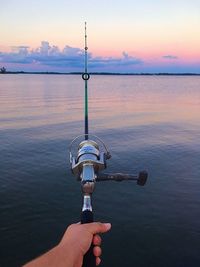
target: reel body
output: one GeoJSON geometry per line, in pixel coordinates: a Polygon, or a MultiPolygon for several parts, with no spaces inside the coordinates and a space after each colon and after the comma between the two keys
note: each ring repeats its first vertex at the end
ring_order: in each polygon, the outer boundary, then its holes
{"type": "MultiPolygon", "coordinates": [[[[99,147],[99,146],[95,141],[87,139],[87,140],[82,141],[79,145],[76,158],[73,156],[71,152],[70,151],[70,156],[71,168],[72,172],[77,178],[77,180],[81,181],[81,184],[83,196],[87,196],[87,204],[88,202],[88,196],[89,196],[93,193],[96,179],[99,172],[100,171],[106,168],[106,156],[105,152],[100,152],[99,147]]],[[[84,206],[83,211],[85,208],[84,206]]]]}
{"type": "Polygon", "coordinates": [[[99,146],[95,141],[91,140],[83,140],[79,145],[77,155],[75,158],[71,153],[70,160],[72,173],[76,176],[78,180],[95,180],[95,174],[96,174],[100,171],[106,168],[106,157],[105,152],[100,152],[99,147],[99,146]],[[93,169],[94,173],[92,176],[92,172],[90,173],[91,166],[93,169]]]}

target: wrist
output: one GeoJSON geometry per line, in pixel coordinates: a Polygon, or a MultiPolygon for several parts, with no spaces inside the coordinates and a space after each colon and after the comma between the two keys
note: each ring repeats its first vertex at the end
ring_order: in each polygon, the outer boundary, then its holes
{"type": "Polygon", "coordinates": [[[62,267],[75,267],[74,262],[74,258],[72,254],[67,251],[71,251],[66,247],[61,245],[57,245],[49,251],[43,255],[32,261],[24,265],[23,267],[53,267],[57,266],[62,267]]]}
{"type": "MultiPolygon", "coordinates": [[[[58,267],[72,267],[81,266],[81,264],[79,262],[79,261],[83,256],[81,257],[80,253],[79,255],[79,250],[71,244],[66,242],[64,244],[61,242],[54,248],[55,250],[55,254],[59,256],[62,261],[62,264],[64,264],[58,267]]],[[[58,266],[57,264],[56,266],[58,266]]]]}

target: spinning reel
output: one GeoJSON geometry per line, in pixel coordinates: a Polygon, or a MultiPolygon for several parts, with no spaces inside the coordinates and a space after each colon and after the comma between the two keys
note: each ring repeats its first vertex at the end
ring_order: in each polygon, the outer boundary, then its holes
{"type": "Polygon", "coordinates": [[[138,175],[134,175],[119,173],[113,173],[109,174],[103,173],[99,173],[103,170],[107,168],[107,160],[111,158],[111,155],[103,141],[98,137],[94,135],[87,135],[87,137],[92,137],[98,141],[91,140],[92,139],[88,139],[81,141],[78,147],[77,154],[75,157],[72,152],[74,143],[79,138],[84,136],[79,136],[75,138],[72,142],[70,146],[70,161],[72,173],[75,175],[78,181],[81,181],[81,185],[83,196],[83,203],[82,212],[87,211],[87,210],[92,211],[91,198],[93,192],[95,187],[95,182],[106,181],[111,180],[112,181],[135,180],[139,186],[144,186],[147,180],[148,175],[146,171],[141,171],[138,175]],[[99,142],[103,148],[103,151],[100,150],[100,146],[97,141],[99,142]]]}

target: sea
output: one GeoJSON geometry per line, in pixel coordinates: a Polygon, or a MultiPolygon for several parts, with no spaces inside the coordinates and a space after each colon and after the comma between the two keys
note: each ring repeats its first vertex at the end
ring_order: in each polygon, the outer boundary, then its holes
{"type": "MultiPolygon", "coordinates": [[[[114,182],[110,181],[96,183],[93,195],[93,208],[95,220],[112,223],[112,230],[102,236],[102,267],[200,267],[200,91],[200,76],[153,75],[149,76],[91,75],[88,85],[89,95],[89,133],[96,135],[105,142],[112,156],[107,163],[106,173],[123,173],[136,174],[145,169],[148,173],[148,179],[145,186],[138,186],[135,181],[114,182]]],[[[68,225],[79,222],[82,203],[81,185],[71,173],[69,161],[69,146],[74,137],[84,134],[84,83],[80,75],[8,74],[0,76],[0,267],[17,267],[47,251],[59,243],[68,225]]]]}

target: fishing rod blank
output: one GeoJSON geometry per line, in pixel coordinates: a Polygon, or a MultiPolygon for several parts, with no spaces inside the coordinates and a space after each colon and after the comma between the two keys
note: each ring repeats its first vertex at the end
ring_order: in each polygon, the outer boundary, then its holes
{"type": "Polygon", "coordinates": [[[84,47],[85,53],[85,71],[82,75],[82,78],[85,82],[85,140],[89,139],[88,138],[88,132],[89,134],[88,129],[88,81],[90,77],[89,73],[88,72],[88,58],[87,49],[88,51],[87,42],[87,26],[85,21],[85,49],[84,47]]]}

